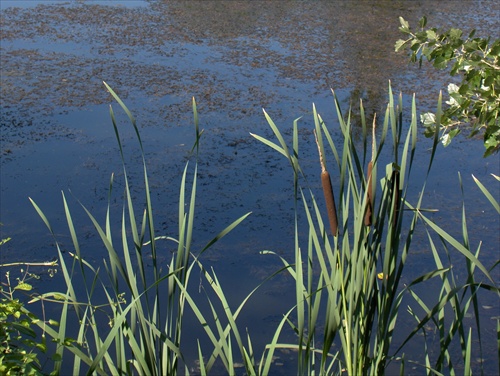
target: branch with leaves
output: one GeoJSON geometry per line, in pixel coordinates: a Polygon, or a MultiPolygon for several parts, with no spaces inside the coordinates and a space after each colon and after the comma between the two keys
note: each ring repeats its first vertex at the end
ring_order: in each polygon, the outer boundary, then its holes
{"type": "Polygon", "coordinates": [[[426,136],[433,137],[438,126],[441,128],[441,141],[446,147],[463,128],[470,129],[470,138],[480,132],[484,132],[485,157],[497,152],[500,148],[500,39],[482,38],[475,37],[475,29],[464,38],[462,30],[455,28],[442,32],[435,28],[426,28],[427,22],[426,17],[421,18],[419,23],[420,31],[412,31],[407,21],[400,17],[400,31],[409,38],[398,40],[395,45],[395,51],[407,50],[410,54],[410,62],[418,62],[421,67],[424,57],[438,69],[450,69],[450,76],[460,76],[462,80],[459,84],[452,83],[448,85],[449,100],[445,103],[449,104],[438,121],[435,113],[426,113],[421,116],[421,120],[426,128],[426,136]]]}

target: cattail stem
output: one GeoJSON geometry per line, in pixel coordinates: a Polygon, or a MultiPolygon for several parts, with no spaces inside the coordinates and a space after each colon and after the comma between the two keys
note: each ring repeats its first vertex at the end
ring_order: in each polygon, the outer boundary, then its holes
{"type": "Polygon", "coordinates": [[[375,140],[376,116],[376,113],[373,120],[372,133],[372,151],[371,160],[368,165],[367,170],[367,181],[366,185],[367,195],[367,201],[364,222],[365,226],[372,226],[373,200],[372,177],[373,164],[375,160],[375,151],[376,147],[375,140]]]}
{"type": "Polygon", "coordinates": [[[367,202],[365,215],[364,222],[365,226],[371,226],[372,222],[372,203],[373,199],[372,186],[372,175],[373,163],[374,162],[370,161],[367,168],[367,187],[366,185],[367,193],[367,202]]]}
{"type": "Polygon", "coordinates": [[[321,179],[325,200],[331,231],[333,236],[337,236],[338,232],[338,222],[337,218],[335,201],[331,181],[330,175],[326,169],[323,154],[320,147],[316,133],[314,131],[316,143],[318,147],[319,157],[322,171],[321,174],[321,179]]]}
{"type": "Polygon", "coordinates": [[[392,223],[394,229],[396,225],[399,212],[400,199],[399,180],[399,171],[395,170],[394,170],[392,174],[392,178],[393,200],[393,221],[392,223]]]}

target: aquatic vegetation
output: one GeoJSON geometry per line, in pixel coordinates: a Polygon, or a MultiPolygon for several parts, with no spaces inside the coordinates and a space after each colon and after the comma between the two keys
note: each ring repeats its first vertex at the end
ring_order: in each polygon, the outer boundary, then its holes
{"type": "MultiPolygon", "coordinates": [[[[46,352],[46,347],[45,336],[38,340],[34,327],[38,320],[36,316],[25,309],[22,301],[14,295],[18,291],[31,291],[32,286],[28,281],[36,276],[26,270],[22,270],[22,277],[16,278],[17,282],[15,285],[11,282],[10,271],[5,274],[6,282],[0,285],[0,373],[6,375],[22,374],[25,375],[42,375],[41,370],[41,365],[38,355],[38,351],[42,352],[46,352]]],[[[0,246],[8,242],[11,238],[5,238],[0,240],[0,246]]],[[[0,264],[2,268],[6,266],[5,264],[0,264]]]]}
{"type": "MultiPolygon", "coordinates": [[[[266,348],[270,355],[282,347],[298,351],[298,374],[385,374],[390,363],[399,363],[401,375],[408,364],[421,366],[428,372],[454,371],[458,367],[465,367],[465,375],[471,372],[471,330],[463,321],[469,309],[475,313],[475,332],[481,340],[478,312],[478,291],[484,289],[499,297],[499,290],[489,270],[479,260],[480,245],[474,250],[468,240],[464,207],[462,222],[463,240],[456,240],[430,219],[422,205],[426,184],[424,179],[416,204],[407,200],[408,187],[417,183],[411,174],[417,145],[417,118],[415,98],[412,103],[410,123],[404,124],[402,96],[396,103],[389,85],[389,99],[380,136],[377,140],[373,131],[371,159],[367,154],[367,121],[362,122],[364,139],[361,147],[353,141],[350,114],[344,117],[334,93],[339,127],[328,127],[313,106],[313,113],[317,140],[322,167],[321,179],[324,184],[325,148],[334,158],[334,178],[337,183],[336,194],[340,201],[339,228],[329,236],[323,217],[324,210],[300,167],[297,121],[293,125],[292,147],[287,145],[279,129],[266,113],[266,118],[277,139],[277,143],[256,135],[255,137],[287,158],[294,175],[296,215],[295,220],[295,259],[291,262],[270,251],[264,252],[280,257],[286,269],[296,282],[296,306],[285,315],[271,343],[266,348]],[[436,268],[405,284],[401,282],[406,262],[411,253],[412,242],[419,223],[424,223],[436,268]],[[398,320],[405,310],[403,302],[409,293],[415,301],[407,307],[417,324],[398,345],[393,344],[398,320]],[[443,263],[443,251],[447,258],[453,248],[462,254],[467,268],[467,279],[460,283],[452,268],[443,263]],[[415,293],[419,286],[439,278],[440,290],[431,306],[415,293]],[[422,350],[423,358],[419,359],[404,354],[404,345],[421,333],[426,338],[422,350]],[[427,325],[434,325],[439,337],[439,352],[434,357],[425,332],[427,325]],[[279,337],[287,324],[297,334],[297,343],[281,343],[279,337]],[[450,355],[455,338],[459,341],[462,359],[457,360],[450,355]],[[335,132],[341,132],[343,143],[339,148],[333,141],[335,132]],[[433,237],[438,234],[443,249],[438,249],[433,237]],[[366,175],[363,167],[369,158],[366,175]],[[422,309],[423,314],[416,314],[417,309],[422,309]],[[477,277],[479,268],[482,278],[477,277]],[[450,321],[443,320],[451,315],[450,321]]],[[[438,143],[438,129],[435,134],[427,170],[429,175],[438,143]]],[[[268,354],[261,374],[268,374],[271,367],[268,354]]],[[[327,197],[326,210],[330,219],[331,204],[327,197]]],[[[440,98],[437,113],[442,113],[440,98]]]]}
{"type": "MultiPolygon", "coordinates": [[[[456,240],[431,219],[422,204],[426,185],[425,179],[415,203],[407,199],[417,147],[417,118],[415,98],[412,102],[410,124],[404,124],[402,96],[395,99],[389,86],[389,100],[379,136],[374,132],[370,141],[362,102],[360,106],[363,136],[361,148],[353,139],[349,113],[346,118],[334,93],[338,127],[329,127],[313,105],[314,128],[321,167],[320,176],[327,207],[315,197],[310,178],[303,173],[299,151],[299,119],[293,122],[291,147],[268,113],[263,113],[278,142],[253,134],[254,138],[276,151],[289,161],[293,178],[295,214],[294,225],[294,260],[287,260],[270,249],[262,251],[262,257],[278,257],[283,266],[262,283],[279,273],[289,273],[293,280],[296,300],[283,316],[262,354],[258,354],[251,333],[241,329],[237,319],[261,284],[257,286],[235,307],[229,303],[215,270],[204,267],[200,256],[247,218],[250,213],[240,216],[197,251],[192,246],[196,203],[199,147],[203,132],[199,127],[196,103],[193,98],[195,136],[191,161],[187,162],[181,176],[178,200],[178,237],[157,234],[146,161],[140,134],[133,115],[114,91],[105,83],[108,90],[129,118],[141,150],[143,203],[133,194],[118,124],[112,106],[110,113],[122,161],[124,194],[120,229],[111,227],[111,205],[115,183],[114,175],[110,179],[108,204],[103,224],[80,202],[107,252],[101,267],[86,260],[66,196],[62,195],[73,251],[65,253],[41,207],[32,200],[32,204],[53,236],[66,288],[33,296],[32,302],[61,304],[57,327],[50,322],[35,322],[57,345],[54,357],[54,373],[60,373],[69,363],[73,374],[210,374],[219,366],[232,376],[240,365],[247,375],[272,375],[276,351],[287,349],[296,352],[297,374],[383,374],[391,364],[397,363],[403,375],[408,364],[424,367],[427,372],[455,371],[458,367],[472,369],[472,329],[481,339],[478,312],[480,290],[499,297],[500,293],[488,269],[479,261],[480,245],[475,250],[468,241],[465,208],[462,223],[463,239],[456,240]],[[402,278],[418,223],[424,224],[436,268],[405,284],[402,278]],[[191,359],[185,359],[185,314],[193,315],[208,340],[197,340],[198,363],[192,370],[191,359]],[[466,280],[462,283],[444,260],[453,248],[463,256],[467,272],[466,280]],[[416,325],[402,341],[394,342],[397,321],[407,308],[416,325]],[[440,286],[433,302],[425,302],[418,294],[418,287],[437,280],[440,286]],[[423,333],[422,359],[404,354],[406,344],[414,340],[423,333]],[[162,240],[176,246],[166,267],[159,262],[158,245],[162,240]],[[429,325],[434,326],[439,340],[439,352],[434,354],[426,330],[429,325]],[[463,318],[471,310],[476,313],[473,328],[467,326],[463,318]],[[296,342],[283,342],[282,338],[290,330],[295,336],[296,342]],[[451,348],[458,343],[460,360],[453,356],[451,348]],[[341,145],[336,145],[333,132],[341,132],[341,145]],[[328,156],[333,156],[330,170],[334,185],[326,166],[328,156]],[[204,292],[205,301],[201,304],[195,290],[204,292]],[[330,224],[330,234],[323,218],[325,214],[330,224]],[[371,155],[367,154],[368,145],[373,146],[371,155]]],[[[437,131],[426,170],[429,175],[439,140],[437,131]]],[[[442,113],[439,99],[437,114],[442,113]]]]}

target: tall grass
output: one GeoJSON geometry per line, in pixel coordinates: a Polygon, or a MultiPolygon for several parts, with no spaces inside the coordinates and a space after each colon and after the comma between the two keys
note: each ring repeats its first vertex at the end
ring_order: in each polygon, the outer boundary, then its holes
{"type": "MultiPolygon", "coordinates": [[[[298,374],[384,374],[390,362],[399,361],[401,374],[405,373],[406,364],[421,366],[426,373],[440,374],[445,368],[453,375],[456,365],[449,351],[455,337],[459,340],[462,366],[468,375],[471,368],[471,329],[466,328],[463,317],[472,310],[476,318],[474,329],[481,343],[479,315],[478,289],[491,290],[498,299],[499,291],[489,271],[479,260],[480,244],[475,250],[468,240],[465,208],[462,219],[462,239],[457,240],[431,220],[422,205],[427,178],[422,181],[412,176],[417,142],[417,111],[413,97],[409,124],[404,124],[402,95],[395,101],[389,85],[389,100],[382,123],[381,134],[377,140],[373,131],[371,157],[369,153],[368,129],[362,102],[360,106],[363,139],[361,146],[355,144],[350,114],[343,116],[337,97],[333,93],[339,128],[328,127],[313,105],[313,114],[323,180],[327,153],[333,157],[331,174],[336,183],[335,195],[339,204],[338,233],[331,221],[331,199],[325,189],[326,208],[315,195],[300,165],[297,120],[293,125],[291,146],[287,145],[282,134],[269,115],[264,114],[278,142],[272,141],[257,135],[252,135],[288,159],[294,176],[295,226],[295,258],[293,264],[270,251],[264,253],[278,256],[295,281],[296,305],[284,317],[272,341],[266,348],[269,353],[261,370],[262,375],[271,373],[271,355],[278,349],[286,348],[297,351],[298,374]],[[435,270],[424,274],[404,286],[401,281],[418,223],[424,223],[435,264],[435,270]],[[402,351],[405,345],[430,324],[434,324],[439,336],[439,350],[436,358],[431,359],[432,351],[425,342],[421,359],[408,358],[402,351]],[[397,348],[393,343],[397,322],[404,310],[403,300],[409,293],[423,313],[419,317],[413,308],[407,308],[418,323],[397,348]],[[427,306],[415,291],[415,287],[435,278],[441,279],[441,287],[432,306],[427,306]],[[448,257],[453,248],[462,254],[467,268],[467,280],[459,282],[451,267],[441,260],[448,257]],[[296,333],[298,343],[283,343],[278,340],[286,324],[296,333]],[[407,200],[410,182],[414,191],[417,181],[422,183],[416,204],[407,200]],[[335,144],[335,133],[341,133],[341,146],[335,144]],[[329,218],[331,231],[325,222],[324,217],[329,218]],[[434,235],[438,236],[440,244],[435,244],[434,235]],[[478,269],[483,276],[477,279],[478,269]]],[[[426,170],[429,177],[438,142],[436,133],[426,170]]],[[[439,98],[437,115],[441,115],[441,98],[439,98]]]]}
{"type": "MultiPolygon", "coordinates": [[[[73,354],[72,373],[168,375],[188,372],[186,361],[181,350],[186,303],[192,301],[188,288],[193,268],[199,265],[198,257],[246,218],[249,214],[240,217],[218,234],[196,254],[192,249],[193,225],[195,216],[196,196],[197,162],[191,167],[189,161],[185,166],[180,183],[177,237],[156,235],[146,160],[139,131],[134,117],[113,90],[105,83],[107,89],[126,113],[136,134],[142,157],[144,204],[133,201],[120,133],[112,106],[110,113],[123,164],[124,202],[118,234],[111,227],[110,210],[114,178],[112,174],[109,189],[109,200],[104,225],[100,223],[84,205],[80,204],[92,222],[107,252],[107,257],[103,261],[104,270],[96,268],[86,261],[80,250],[79,240],[66,195],[62,194],[66,218],[74,249],[71,261],[65,258],[49,222],[40,207],[31,199],[32,204],[54,237],[62,270],[67,287],[65,292],[59,291],[43,294],[33,300],[61,302],[62,306],[58,329],[41,323],[44,331],[58,343],[54,372],[59,373],[62,368],[62,362],[68,362],[73,354]],[[174,242],[178,248],[171,259],[166,272],[162,271],[158,261],[157,242],[162,240],[174,242]],[[103,308],[108,313],[109,327],[103,326],[98,314],[103,308]],[[68,330],[76,322],[79,326],[76,338],[68,339],[68,330]],[[106,298],[105,302],[97,302],[96,291],[100,287],[106,298]],[[148,254],[152,261],[152,270],[146,268],[148,254]],[[144,207],[142,213],[137,212],[139,204],[144,207]],[[77,287],[78,281],[83,281],[82,286],[77,287]]],[[[195,141],[192,151],[197,155],[200,138],[202,133],[199,129],[196,103],[193,98],[193,108],[195,128],[195,141]]]]}
{"type": "MultiPolygon", "coordinates": [[[[432,221],[422,203],[426,185],[424,178],[416,203],[408,200],[410,180],[414,191],[416,180],[412,175],[417,144],[417,114],[414,97],[411,105],[409,125],[404,122],[402,96],[395,99],[389,86],[389,101],[378,137],[368,137],[369,129],[361,102],[362,143],[356,146],[349,114],[343,114],[337,97],[333,94],[338,126],[328,126],[312,106],[327,211],[300,165],[298,120],[294,121],[290,147],[269,114],[263,112],[278,142],[253,134],[256,139],[278,152],[289,161],[293,175],[295,213],[294,260],[289,261],[269,250],[261,253],[281,258],[283,266],[276,273],[288,273],[293,277],[296,300],[283,317],[262,353],[257,353],[250,334],[238,326],[238,317],[260,284],[235,307],[230,305],[214,269],[205,269],[199,257],[246,218],[250,213],[243,215],[220,232],[202,248],[195,251],[192,246],[195,213],[199,143],[203,132],[199,128],[196,104],[193,98],[195,140],[192,150],[194,161],[186,163],[180,182],[178,214],[178,232],[176,236],[158,236],[155,226],[145,154],[135,118],[113,90],[105,83],[108,90],[128,117],[136,135],[142,158],[144,201],[133,200],[118,123],[111,106],[110,114],[123,164],[124,198],[120,230],[111,227],[111,205],[114,177],[110,179],[107,211],[102,223],[81,203],[107,252],[101,269],[84,260],[69,204],[63,192],[62,198],[74,252],[64,256],[47,217],[33,200],[33,205],[54,237],[67,289],[39,295],[32,300],[62,304],[58,327],[44,320],[37,324],[57,343],[54,371],[58,373],[69,363],[74,374],[124,374],[167,375],[197,373],[206,375],[221,367],[230,375],[236,374],[236,364],[242,362],[246,375],[272,375],[275,353],[282,348],[297,352],[297,374],[384,374],[390,363],[397,362],[402,375],[408,363],[421,366],[425,373],[455,373],[456,367],[472,368],[472,329],[481,340],[480,332],[478,290],[487,290],[498,298],[499,290],[488,269],[479,260],[480,246],[474,249],[468,240],[465,208],[462,221],[462,239],[457,240],[432,221]],[[401,282],[418,223],[427,233],[436,268],[406,285],[401,282]],[[198,368],[192,371],[185,357],[185,314],[192,311],[209,341],[197,340],[198,368]],[[436,356],[425,341],[421,358],[404,355],[405,345],[416,338],[430,324],[435,325],[439,339],[439,351],[436,356]],[[409,296],[414,300],[408,312],[416,319],[415,328],[395,345],[394,340],[397,322],[406,310],[404,303],[409,296]],[[445,260],[454,249],[464,257],[468,275],[461,283],[445,260]],[[442,287],[431,305],[419,296],[416,287],[437,279],[442,287]],[[161,241],[173,242],[177,248],[164,272],[160,266],[157,243],[161,241]],[[473,328],[467,328],[463,318],[471,309],[477,319],[473,328]],[[297,341],[283,342],[284,333],[292,330],[297,341]],[[461,356],[458,361],[450,349],[458,341],[461,356]],[[208,312],[200,308],[200,295],[208,302],[208,312]],[[204,281],[191,282],[194,270],[204,281]],[[203,286],[204,295],[192,293],[197,286],[203,286]],[[106,313],[110,326],[103,325],[102,312],[106,313]],[[152,261],[152,270],[145,267],[148,254],[152,261]]],[[[436,133],[426,170],[430,173],[439,139],[436,133]]],[[[437,116],[442,112],[439,99],[437,116]]],[[[485,195],[487,190],[478,182],[485,195]]]]}

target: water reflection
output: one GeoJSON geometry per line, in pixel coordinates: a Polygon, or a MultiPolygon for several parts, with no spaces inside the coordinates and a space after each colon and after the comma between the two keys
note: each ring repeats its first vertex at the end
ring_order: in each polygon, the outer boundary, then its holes
{"type": "MultiPolygon", "coordinates": [[[[230,298],[236,301],[247,291],[233,282],[237,276],[244,285],[261,279],[277,269],[277,263],[257,256],[260,249],[272,249],[288,257],[293,244],[293,215],[291,175],[281,157],[251,140],[249,132],[270,135],[260,108],[265,107],[286,135],[293,119],[305,115],[300,124],[301,158],[314,188],[318,172],[317,153],[311,131],[311,102],[315,102],[328,124],[335,126],[330,87],[335,89],[343,105],[356,107],[362,97],[368,114],[384,112],[389,78],[395,91],[404,91],[406,105],[410,93],[417,92],[421,110],[434,105],[438,90],[447,84],[447,77],[431,69],[408,66],[406,57],[393,54],[394,41],[400,38],[398,16],[404,16],[413,26],[424,13],[436,25],[453,24],[478,29],[479,35],[499,29],[498,2],[484,2],[484,14],[477,15],[477,2],[449,2],[403,1],[352,2],[246,1],[147,1],[142,7],[104,6],[99,2],[40,3],[36,8],[1,7],[1,121],[2,137],[1,203],[2,233],[14,239],[2,248],[2,259],[31,256],[41,261],[52,258],[54,251],[51,240],[25,197],[32,196],[44,207],[57,232],[66,235],[59,190],[71,188],[74,195],[103,217],[110,173],[121,170],[106,105],[112,102],[100,83],[105,79],[126,101],[138,119],[146,147],[160,235],[175,235],[179,175],[192,143],[191,96],[196,96],[205,137],[201,143],[199,206],[196,244],[202,244],[234,219],[251,210],[253,214],[227,241],[207,256],[207,266],[215,265],[229,289],[230,298]]],[[[456,184],[456,170],[483,178],[500,171],[497,163],[481,160],[481,143],[458,142],[442,152],[427,200],[446,209],[435,216],[452,230],[458,223],[460,193],[456,184]]],[[[243,323],[260,330],[263,338],[282,312],[282,307],[266,304],[272,300],[286,301],[290,281],[284,276],[265,288],[253,309],[265,315],[267,324],[255,323],[254,316],[247,315],[243,323]]],[[[494,248],[499,225],[487,210],[488,204],[474,195],[469,198],[475,219],[471,242],[489,236],[494,248]]],[[[99,243],[89,223],[79,218],[90,262],[100,263],[99,243]]],[[[124,132],[130,164],[137,162],[137,147],[130,143],[134,135],[124,132]]],[[[423,246],[415,251],[421,258],[412,272],[419,273],[430,253],[423,246]]],[[[465,190],[475,192],[473,182],[465,181],[465,190]]],[[[140,175],[132,169],[130,177],[140,180],[140,175]]],[[[427,157],[423,142],[419,156],[427,157]]],[[[114,209],[121,210],[121,202],[114,202],[114,209]]]]}

